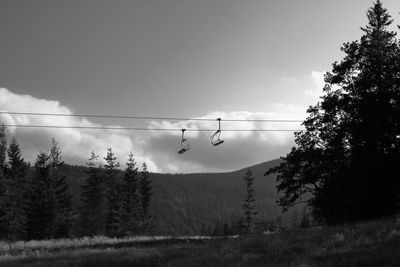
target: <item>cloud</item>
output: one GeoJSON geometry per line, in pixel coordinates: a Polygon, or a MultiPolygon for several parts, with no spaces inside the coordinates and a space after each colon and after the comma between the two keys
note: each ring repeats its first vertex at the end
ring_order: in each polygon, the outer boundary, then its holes
{"type": "Polygon", "coordinates": [[[310,78],[312,82],[310,86],[305,92],[306,95],[311,97],[319,99],[323,92],[323,88],[325,85],[324,77],[325,73],[326,72],[320,71],[312,71],[309,77],[309,80],[310,78]]]}
{"type": "MultiPolygon", "coordinates": [[[[153,171],[158,171],[157,165],[135,143],[140,143],[130,132],[123,130],[109,130],[105,131],[76,129],[32,128],[22,128],[10,126],[7,130],[10,136],[15,136],[20,144],[25,158],[34,163],[35,155],[40,151],[48,151],[51,143],[51,138],[55,138],[59,144],[62,150],[63,158],[66,162],[74,164],[84,164],[93,149],[101,158],[105,156],[105,152],[108,147],[112,147],[114,153],[124,162],[130,151],[136,152],[135,157],[138,163],[146,162],[153,171]]],[[[22,95],[16,94],[4,88],[0,88],[0,104],[1,110],[12,112],[49,113],[74,114],[70,109],[62,105],[58,101],[35,98],[29,95],[22,95]]],[[[11,125],[20,124],[24,125],[77,126],[102,126],[84,118],[76,117],[41,116],[0,114],[0,120],[7,125],[11,125]]]]}
{"type": "MultiPolygon", "coordinates": [[[[181,131],[162,131],[130,132],[126,130],[110,130],[102,131],[98,130],[8,127],[8,136],[16,136],[20,144],[25,158],[33,163],[38,151],[48,151],[51,143],[51,138],[55,138],[61,147],[63,158],[67,163],[83,165],[93,150],[103,158],[107,148],[111,147],[118,158],[122,167],[131,150],[139,166],[144,162],[148,163],[150,170],[154,172],[168,172],[172,173],[230,171],[284,155],[288,152],[294,141],[293,132],[289,131],[262,132],[258,131],[227,131],[234,130],[285,129],[289,130],[301,128],[299,123],[231,122],[223,120],[236,119],[248,120],[265,119],[286,119],[301,120],[305,118],[305,108],[300,106],[278,103],[267,106],[268,112],[261,112],[236,111],[232,112],[214,111],[197,118],[223,118],[221,126],[222,131],[221,138],[226,142],[218,147],[211,146],[210,137],[218,128],[218,121],[202,121],[196,120],[172,122],[168,121],[149,121],[146,127],[150,129],[158,128],[191,129],[207,129],[211,131],[188,131],[184,134],[189,140],[191,147],[189,151],[181,155],[176,152],[180,149],[181,131]]],[[[36,98],[32,96],[16,94],[4,88],[0,88],[0,106],[2,111],[74,114],[72,110],[57,101],[36,98]]],[[[0,114],[0,120],[6,124],[84,126],[103,126],[102,124],[79,117],[65,117],[0,114]]],[[[117,125],[103,125],[106,126],[121,127],[117,125]]]]}
{"type": "MultiPolygon", "coordinates": [[[[174,132],[155,132],[151,135],[151,139],[148,143],[155,162],[163,162],[163,171],[170,172],[177,170],[184,172],[227,171],[242,168],[250,165],[282,156],[289,152],[290,148],[294,143],[293,131],[273,131],[269,132],[253,131],[228,131],[231,130],[258,130],[263,129],[280,130],[284,129],[289,130],[296,130],[301,128],[299,123],[234,122],[226,121],[222,120],[221,127],[222,132],[221,137],[225,142],[221,145],[217,147],[212,146],[210,137],[218,128],[218,122],[216,121],[193,121],[172,123],[168,122],[152,122],[150,128],[175,128],[198,129],[210,129],[210,131],[202,132],[186,132],[185,134],[189,141],[191,147],[189,151],[181,155],[176,152],[180,149],[180,133],[174,132]]],[[[212,112],[200,118],[222,118],[226,120],[233,119],[249,120],[266,119],[286,119],[301,120],[305,118],[305,109],[298,106],[279,104],[275,104],[270,106],[271,112],[257,112],[239,111],[226,113],[224,112],[212,112]]]]}

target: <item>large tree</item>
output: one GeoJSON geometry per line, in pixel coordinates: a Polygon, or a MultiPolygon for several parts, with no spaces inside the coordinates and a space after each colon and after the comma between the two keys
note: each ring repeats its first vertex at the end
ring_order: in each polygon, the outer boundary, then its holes
{"type": "Polygon", "coordinates": [[[3,178],[4,173],[4,169],[6,164],[6,160],[7,142],[6,132],[6,128],[3,123],[1,126],[0,124],[0,180],[2,176],[3,178]]]}
{"type": "Polygon", "coordinates": [[[43,239],[52,237],[52,232],[54,220],[54,202],[52,184],[50,172],[50,156],[44,152],[40,152],[37,157],[34,167],[34,171],[30,183],[28,196],[29,200],[26,212],[27,216],[27,229],[28,239],[43,239]]]}
{"type": "Polygon", "coordinates": [[[138,169],[132,153],[130,153],[127,161],[121,188],[122,210],[121,209],[122,228],[123,232],[128,235],[136,233],[138,230],[138,226],[140,218],[140,208],[138,184],[138,169]]]}
{"type": "Polygon", "coordinates": [[[253,173],[250,168],[248,169],[247,169],[244,177],[243,178],[245,183],[246,195],[245,194],[244,204],[242,205],[247,233],[249,233],[253,232],[257,213],[255,205],[254,191],[254,187],[253,187],[255,176],[254,178],[253,173]]]}
{"type": "Polygon", "coordinates": [[[88,168],[87,172],[88,178],[86,179],[86,183],[82,186],[82,190],[81,199],[82,205],[80,209],[80,218],[81,234],[89,235],[91,236],[105,234],[105,220],[104,203],[105,201],[103,181],[100,170],[101,170],[101,166],[97,166],[98,154],[97,156],[93,150],[89,159],[87,163],[86,162],[88,168]]]}
{"type": "Polygon", "coordinates": [[[143,163],[142,167],[141,176],[139,181],[140,185],[139,189],[140,195],[141,208],[142,214],[145,218],[148,214],[150,203],[152,192],[152,182],[150,178],[150,174],[148,170],[147,169],[147,164],[143,163]]]}
{"type": "Polygon", "coordinates": [[[326,73],[324,92],[320,102],[307,110],[309,116],[303,123],[305,130],[295,133],[296,146],[284,157],[281,165],[268,171],[267,173],[277,173],[278,190],[284,194],[278,202],[285,210],[300,201],[302,197],[312,208],[316,219],[330,223],[367,219],[393,214],[396,210],[396,200],[400,191],[399,171],[400,147],[398,136],[400,132],[400,54],[395,32],[389,30],[392,20],[387,11],[379,0],[367,11],[368,23],[366,27],[361,28],[363,34],[359,41],[345,43],[341,50],[346,54],[342,61],[333,63],[333,71],[326,73]]]}
{"type": "Polygon", "coordinates": [[[145,231],[151,231],[153,227],[152,220],[151,216],[149,214],[149,210],[151,199],[153,192],[152,180],[151,179],[150,174],[147,168],[147,164],[143,163],[142,167],[141,176],[139,182],[139,190],[140,204],[141,228],[145,231]]]}
{"type": "Polygon", "coordinates": [[[72,223],[71,219],[72,215],[72,211],[71,202],[72,196],[69,190],[65,175],[60,175],[59,170],[64,164],[61,158],[61,150],[57,143],[55,139],[52,139],[52,146],[50,152],[50,173],[52,185],[52,189],[54,208],[54,224],[52,230],[54,237],[64,237],[68,236],[70,228],[72,223]]]}
{"type": "Polygon", "coordinates": [[[4,173],[6,165],[7,144],[6,129],[6,128],[3,123],[1,126],[0,124],[0,238],[1,238],[6,236],[7,226],[6,227],[7,222],[4,220],[5,216],[5,194],[6,190],[5,185],[5,178],[4,173]]]}
{"type": "Polygon", "coordinates": [[[107,205],[106,208],[106,233],[111,236],[115,236],[120,234],[121,230],[121,220],[120,216],[122,207],[121,208],[120,187],[117,177],[117,174],[120,164],[116,161],[117,159],[111,148],[108,147],[106,157],[103,159],[107,162],[104,166],[104,176],[106,200],[107,205]]]}
{"type": "Polygon", "coordinates": [[[25,213],[27,201],[27,175],[29,166],[22,157],[21,150],[15,138],[12,138],[8,149],[7,151],[8,163],[5,170],[6,192],[4,201],[7,205],[6,216],[8,227],[8,239],[21,239],[25,238],[26,222],[26,218],[25,213]]]}

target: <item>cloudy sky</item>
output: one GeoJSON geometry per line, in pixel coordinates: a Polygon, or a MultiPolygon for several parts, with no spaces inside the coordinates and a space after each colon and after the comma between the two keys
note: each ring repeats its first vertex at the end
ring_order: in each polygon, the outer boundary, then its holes
{"type": "MultiPolygon", "coordinates": [[[[241,119],[304,119],[307,106],[315,104],[322,91],[324,71],[329,71],[333,62],[342,58],[340,48],[343,42],[355,40],[361,36],[360,27],[366,24],[365,12],[373,1],[269,0],[87,0],[1,0],[0,8],[0,111],[166,117],[241,119]]],[[[234,170],[284,155],[293,144],[293,132],[222,132],[223,145],[213,148],[210,143],[210,132],[186,132],[192,148],[181,156],[177,154],[180,144],[180,132],[109,130],[47,129],[8,127],[8,135],[17,137],[27,160],[33,161],[38,151],[48,151],[53,136],[62,148],[64,160],[69,163],[84,164],[92,149],[103,158],[108,147],[112,148],[122,164],[131,150],[139,164],[145,160],[154,172],[209,172],[234,170]]],[[[1,114],[0,119],[7,124],[82,126],[215,129],[218,122],[196,121],[168,121],[14,115],[1,114]]],[[[299,123],[222,122],[222,129],[300,129],[299,123]]],[[[392,16],[396,24],[400,24],[400,0],[384,0],[384,5],[392,16]]]]}

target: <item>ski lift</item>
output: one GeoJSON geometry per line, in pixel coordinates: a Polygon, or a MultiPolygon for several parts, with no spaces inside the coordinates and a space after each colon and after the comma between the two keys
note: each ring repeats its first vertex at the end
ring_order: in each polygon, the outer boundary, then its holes
{"type": "Polygon", "coordinates": [[[182,129],[182,135],[181,146],[181,150],[178,151],[179,154],[183,154],[184,152],[188,151],[190,147],[189,144],[188,139],[186,138],[184,138],[184,133],[186,130],[187,129],[182,129]]]}
{"type": "Polygon", "coordinates": [[[221,131],[221,118],[217,118],[219,124],[219,128],[218,129],[211,137],[211,144],[215,146],[217,146],[223,143],[224,143],[224,141],[220,139],[221,131]]]}

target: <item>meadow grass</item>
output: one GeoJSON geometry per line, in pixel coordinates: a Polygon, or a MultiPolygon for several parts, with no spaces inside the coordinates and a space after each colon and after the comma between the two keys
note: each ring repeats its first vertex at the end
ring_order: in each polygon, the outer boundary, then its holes
{"type": "MultiPolygon", "coordinates": [[[[400,228],[395,219],[385,219],[377,221],[330,227],[306,229],[296,229],[268,235],[247,236],[236,238],[217,239],[203,238],[182,238],[153,240],[145,245],[140,242],[124,243],[128,246],[115,246],[119,239],[111,241],[103,237],[109,245],[97,246],[88,246],[88,244],[101,244],[101,238],[89,241],[80,241],[86,246],[78,246],[66,245],[59,250],[45,249],[40,253],[22,256],[22,252],[16,255],[4,254],[0,258],[0,265],[5,266],[115,266],[121,267],[126,266],[400,266],[400,228]]],[[[29,248],[41,246],[31,244],[29,248]]],[[[57,247],[62,246],[49,243],[57,247]]],[[[121,240],[128,240],[132,239],[126,238],[121,240]]]]}

